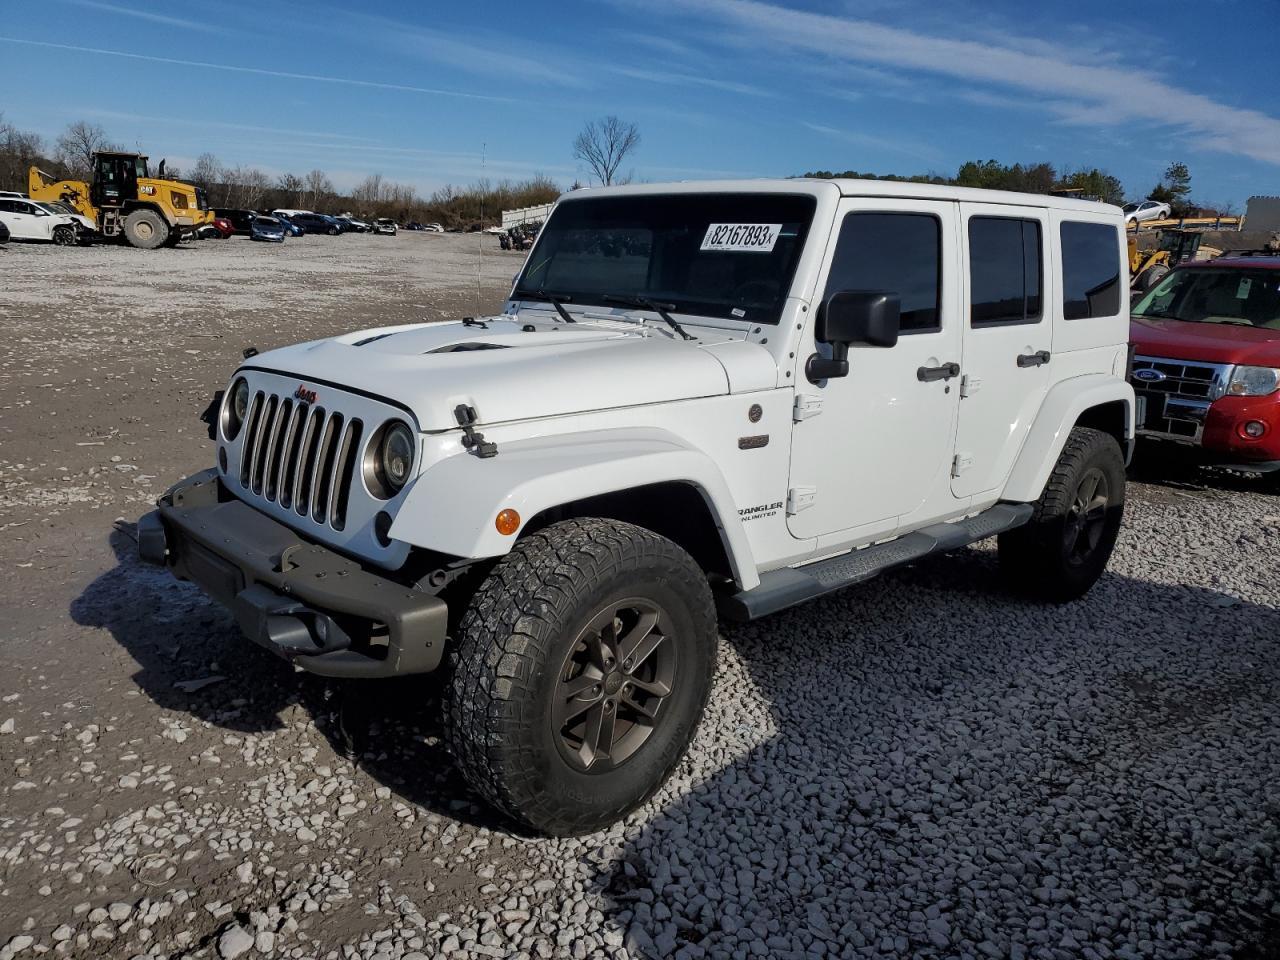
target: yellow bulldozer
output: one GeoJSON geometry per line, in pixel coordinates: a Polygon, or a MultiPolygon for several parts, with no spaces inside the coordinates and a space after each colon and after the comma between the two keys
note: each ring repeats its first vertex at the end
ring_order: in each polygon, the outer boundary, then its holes
{"type": "Polygon", "coordinates": [[[146,155],[101,151],[93,156],[92,183],[76,180],[59,180],[34,166],[29,169],[28,194],[34,200],[66,202],[82,215],[93,221],[99,234],[105,237],[123,237],[134,247],[148,249],[175,244],[194,235],[197,228],[213,220],[204,191],[194,185],[164,176],[163,159],[155,177],[151,176],[146,155]]]}

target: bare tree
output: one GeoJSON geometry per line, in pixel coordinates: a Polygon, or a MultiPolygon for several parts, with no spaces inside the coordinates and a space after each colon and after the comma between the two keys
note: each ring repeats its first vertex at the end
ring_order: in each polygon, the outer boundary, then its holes
{"type": "Polygon", "coordinates": [[[270,180],[267,175],[257,168],[238,167],[224,171],[226,206],[234,208],[254,208],[263,198],[270,185],[270,180]]]}
{"type": "Polygon", "coordinates": [[[43,162],[44,143],[37,134],[20,130],[4,120],[0,113],[0,189],[23,191],[27,189],[28,168],[43,162]]]}
{"type": "Polygon", "coordinates": [[[284,194],[287,203],[299,206],[302,202],[302,195],[305,188],[305,182],[302,177],[292,173],[285,173],[280,176],[277,182],[277,190],[284,194]]]}
{"type": "Polygon", "coordinates": [[[636,123],[621,120],[616,116],[610,115],[599,120],[588,121],[575,140],[573,146],[574,156],[588,165],[602,185],[608,186],[615,182],[618,170],[625,158],[638,147],[641,138],[636,123]]]}
{"type": "Polygon", "coordinates": [[[92,175],[94,154],[100,152],[114,149],[102,127],[85,121],[79,121],[69,125],[55,143],[55,160],[66,168],[73,179],[88,180],[92,175]]]}
{"type": "Polygon", "coordinates": [[[314,207],[319,205],[334,193],[334,184],[322,170],[313,169],[305,177],[305,194],[307,206],[314,207]]]}
{"type": "Polygon", "coordinates": [[[213,153],[205,152],[198,157],[190,177],[191,181],[208,192],[212,190],[213,186],[223,179],[223,168],[213,153]]]}
{"type": "Polygon", "coordinates": [[[384,199],[385,187],[382,174],[374,174],[367,177],[352,190],[351,197],[355,204],[363,209],[371,209],[384,199]]]}

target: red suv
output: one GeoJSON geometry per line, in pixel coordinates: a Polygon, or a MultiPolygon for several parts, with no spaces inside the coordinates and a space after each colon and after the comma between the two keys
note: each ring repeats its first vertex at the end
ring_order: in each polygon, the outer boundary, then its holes
{"type": "Polygon", "coordinates": [[[1131,311],[1132,383],[1137,395],[1137,434],[1194,446],[1208,463],[1266,473],[1280,472],[1280,257],[1252,256],[1183,264],[1172,271],[1138,301],[1131,311]]]}

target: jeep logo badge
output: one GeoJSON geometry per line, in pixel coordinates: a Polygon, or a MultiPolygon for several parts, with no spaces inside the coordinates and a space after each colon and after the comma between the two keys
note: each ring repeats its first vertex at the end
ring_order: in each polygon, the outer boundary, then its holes
{"type": "Polygon", "coordinates": [[[1158,370],[1150,368],[1145,368],[1133,371],[1133,378],[1149,383],[1155,383],[1167,380],[1167,375],[1158,370]]]}
{"type": "Polygon", "coordinates": [[[300,384],[294,394],[295,399],[307,404],[314,404],[317,399],[317,395],[316,391],[306,388],[304,384],[300,384]]]}

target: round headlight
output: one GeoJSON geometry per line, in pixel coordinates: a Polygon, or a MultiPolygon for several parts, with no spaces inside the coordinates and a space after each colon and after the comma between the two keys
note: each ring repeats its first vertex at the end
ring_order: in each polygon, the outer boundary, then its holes
{"type": "Polygon", "coordinates": [[[234,440],[238,433],[247,415],[249,402],[249,388],[246,380],[238,379],[233,386],[229,399],[224,406],[224,414],[223,431],[228,440],[234,440]]]}
{"type": "Polygon", "coordinates": [[[406,424],[398,422],[388,426],[384,433],[379,452],[379,461],[382,477],[386,485],[393,494],[401,490],[409,478],[414,459],[415,445],[413,433],[406,424]]]}

